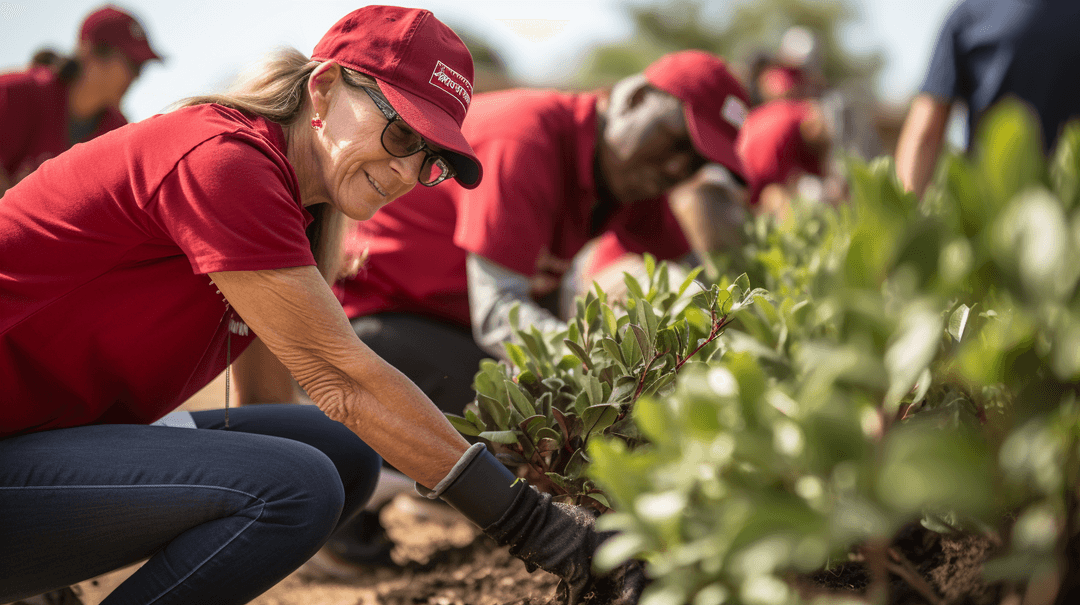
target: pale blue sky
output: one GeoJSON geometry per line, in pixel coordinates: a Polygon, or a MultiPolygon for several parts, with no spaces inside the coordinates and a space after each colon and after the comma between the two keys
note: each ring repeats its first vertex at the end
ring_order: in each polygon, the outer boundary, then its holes
{"type": "MultiPolygon", "coordinates": [[[[133,122],[155,114],[180,97],[220,90],[236,72],[278,46],[289,45],[307,53],[337,19],[363,3],[322,0],[301,2],[278,0],[217,0],[212,2],[132,0],[116,0],[140,18],[157,52],[166,56],[165,64],[150,64],[125,99],[124,111],[133,122]]],[[[592,45],[623,40],[632,32],[623,1],[606,0],[416,0],[402,4],[430,9],[442,21],[487,40],[500,53],[517,79],[535,85],[558,84],[592,45]],[[550,28],[521,28],[521,20],[551,20],[550,28]]],[[[955,0],[859,0],[853,3],[862,18],[844,33],[853,50],[882,50],[887,61],[877,90],[885,100],[901,103],[914,93],[921,80],[938,27],[955,0]]],[[[34,51],[49,44],[63,53],[72,50],[80,22],[89,11],[103,3],[99,0],[0,0],[0,72],[22,68],[34,51]]],[[[658,5],[658,0],[633,0],[658,5]]]]}

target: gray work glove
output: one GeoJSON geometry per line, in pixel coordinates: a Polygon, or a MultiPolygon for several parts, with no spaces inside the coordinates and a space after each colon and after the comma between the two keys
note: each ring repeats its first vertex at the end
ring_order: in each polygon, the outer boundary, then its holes
{"type": "Polygon", "coordinates": [[[594,527],[595,517],[582,507],[552,502],[550,494],[541,494],[530,488],[520,490],[510,507],[498,521],[483,528],[484,533],[501,545],[510,545],[509,552],[525,562],[530,572],[539,567],[561,578],[556,595],[557,601],[568,605],[591,604],[633,605],[637,603],[646,582],[641,563],[637,561],[631,561],[602,576],[592,573],[592,560],[598,546],[615,532],[597,532],[594,527]]]}

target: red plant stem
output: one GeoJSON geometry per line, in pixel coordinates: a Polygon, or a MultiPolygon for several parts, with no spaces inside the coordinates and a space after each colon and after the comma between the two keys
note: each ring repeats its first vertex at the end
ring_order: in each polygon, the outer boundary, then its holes
{"type": "Polygon", "coordinates": [[[713,327],[707,339],[691,352],[683,359],[677,362],[675,369],[677,373],[684,364],[697,354],[700,350],[717,338],[722,332],[723,328],[731,322],[727,320],[727,316],[723,316],[718,323],[714,322],[713,327]]]}

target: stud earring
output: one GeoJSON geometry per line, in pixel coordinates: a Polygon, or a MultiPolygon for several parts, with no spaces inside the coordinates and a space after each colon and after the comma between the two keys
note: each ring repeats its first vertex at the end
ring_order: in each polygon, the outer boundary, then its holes
{"type": "Polygon", "coordinates": [[[320,130],[324,125],[324,121],[320,119],[319,113],[316,113],[316,115],[311,121],[311,127],[315,130],[320,130]]]}

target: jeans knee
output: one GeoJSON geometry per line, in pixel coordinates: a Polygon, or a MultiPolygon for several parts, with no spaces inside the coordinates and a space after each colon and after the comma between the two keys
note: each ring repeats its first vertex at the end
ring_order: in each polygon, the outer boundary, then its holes
{"type": "Polygon", "coordinates": [[[272,522],[302,530],[318,540],[324,539],[332,532],[345,505],[346,495],[342,480],[333,462],[324,454],[315,448],[301,443],[289,441],[285,443],[275,465],[276,471],[268,476],[273,497],[266,503],[272,522]]]}

